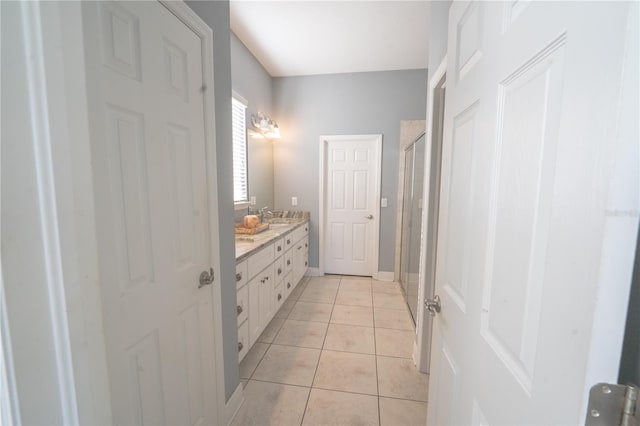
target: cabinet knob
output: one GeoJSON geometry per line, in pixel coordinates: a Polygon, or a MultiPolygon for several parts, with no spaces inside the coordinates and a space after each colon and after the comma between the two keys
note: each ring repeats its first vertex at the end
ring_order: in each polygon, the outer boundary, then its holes
{"type": "Polygon", "coordinates": [[[290,244],[290,239],[287,239],[286,242],[288,244],[290,244]]]}
{"type": "Polygon", "coordinates": [[[282,299],[282,295],[280,294],[278,294],[277,300],[280,301],[282,299]]]}
{"type": "Polygon", "coordinates": [[[282,247],[280,246],[278,246],[277,249],[278,252],[282,251],[282,247]]]}
{"type": "Polygon", "coordinates": [[[291,288],[291,285],[288,281],[287,285],[287,289],[291,288]]]}
{"type": "Polygon", "coordinates": [[[277,272],[279,276],[282,272],[282,269],[280,268],[278,268],[277,272]]]}
{"type": "Polygon", "coordinates": [[[288,267],[291,263],[291,261],[289,260],[287,260],[287,265],[288,267]]]}
{"type": "Polygon", "coordinates": [[[239,280],[240,282],[242,278],[242,274],[240,273],[236,273],[236,279],[237,283],[239,280]]]}
{"type": "Polygon", "coordinates": [[[242,306],[238,305],[237,306],[237,315],[239,316],[243,311],[243,310],[242,306]]]}
{"type": "Polygon", "coordinates": [[[309,247],[308,246],[308,243],[305,243],[305,248],[309,247]]]}
{"type": "Polygon", "coordinates": [[[309,230],[307,229],[309,228],[305,227],[305,232],[309,230]]]}
{"type": "Polygon", "coordinates": [[[305,266],[308,266],[308,262],[306,260],[305,262],[305,266]]]}
{"type": "Polygon", "coordinates": [[[238,352],[241,352],[244,346],[242,342],[238,342],[238,352]]]}

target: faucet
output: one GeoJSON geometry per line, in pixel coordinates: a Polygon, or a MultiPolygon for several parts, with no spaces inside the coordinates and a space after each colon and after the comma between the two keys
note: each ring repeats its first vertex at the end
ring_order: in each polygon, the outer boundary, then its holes
{"type": "Polygon", "coordinates": [[[264,221],[264,215],[266,214],[273,218],[273,212],[271,212],[268,208],[268,206],[265,206],[259,210],[260,220],[261,223],[265,222],[264,221]]]}

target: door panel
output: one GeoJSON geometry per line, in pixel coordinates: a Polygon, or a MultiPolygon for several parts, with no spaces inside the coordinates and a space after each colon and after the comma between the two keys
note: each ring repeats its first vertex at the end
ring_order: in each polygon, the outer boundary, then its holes
{"type": "Polygon", "coordinates": [[[200,38],[161,4],[154,2],[103,2],[83,4],[85,28],[95,192],[105,334],[114,424],[216,424],[215,371],[204,363],[215,359],[211,285],[199,288],[199,275],[211,267],[208,193],[215,195],[215,188],[207,188],[205,153],[202,43],[200,38]]]}
{"type": "Polygon", "coordinates": [[[325,173],[327,181],[325,185],[326,215],[324,237],[327,250],[324,252],[325,272],[333,273],[370,276],[374,275],[374,259],[377,242],[374,238],[376,222],[375,217],[378,213],[376,191],[380,159],[377,137],[339,136],[325,140],[327,163],[325,173]]]}
{"type": "MultiPolygon", "coordinates": [[[[595,313],[601,300],[601,272],[611,259],[600,258],[606,236],[609,167],[616,162],[611,154],[620,99],[630,3],[518,2],[453,2],[450,11],[447,75],[456,76],[448,82],[444,123],[441,192],[435,289],[442,299],[442,312],[434,320],[428,424],[584,424],[584,393],[591,385],[586,378],[594,358],[609,357],[610,364],[619,362],[614,350],[590,345],[593,338],[598,339],[595,313]],[[587,66],[597,57],[598,67],[587,66]]],[[[622,332],[623,325],[612,320],[610,333],[622,332]]],[[[628,296],[624,292],[617,296],[622,301],[628,296]]]]}

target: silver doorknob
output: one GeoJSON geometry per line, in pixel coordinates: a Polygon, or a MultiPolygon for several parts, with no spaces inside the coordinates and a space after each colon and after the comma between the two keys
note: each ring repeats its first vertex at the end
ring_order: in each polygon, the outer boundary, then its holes
{"type": "Polygon", "coordinates": [[[371,214],[370,214],[366,216],[364,217],[371,220],[375,217],[371,214]]]}
{"type": "Polygon", "coordinates": [[[432,316],[435,316],[436,314],[441,312],[441,301],[439,296],[435,295],[433,299],[425,299],[424,303],[426,308],[432,316]]]}
{"type": "Polygon", "coordinates": [[[210,285],[214,280],[214,272],[212,268],[211,267],[209,271],[203,271],[200,275],[199,280],[199,284],[198,288],[201,288],[207,285],[210,285]]]}

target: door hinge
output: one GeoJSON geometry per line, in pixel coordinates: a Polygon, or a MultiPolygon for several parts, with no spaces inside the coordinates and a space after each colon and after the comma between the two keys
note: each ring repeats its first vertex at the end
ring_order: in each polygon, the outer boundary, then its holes
{"type": "Polygon", "coordinates": [[[593,386],[590,391],[586,420],[586,426],[609,426],[613,425],[630,426],[638,426],[640,410],[639,405],[639,388],[633,384],[625,385],[600,383],[593,386]]]}

